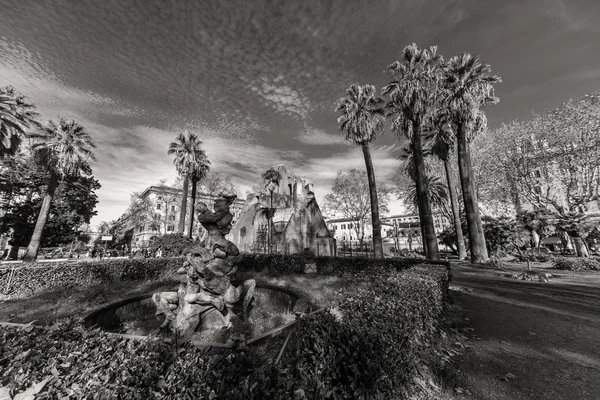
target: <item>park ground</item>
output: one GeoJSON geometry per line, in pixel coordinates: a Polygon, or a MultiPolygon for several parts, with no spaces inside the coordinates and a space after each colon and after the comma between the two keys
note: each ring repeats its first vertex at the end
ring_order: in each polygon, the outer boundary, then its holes
{"type": "MultiPolygon", "coordinates": [[[[476,268],[465,264],[453,263],[453,275],[451,287],[452,299],[463,311],[461,329],[468,338],[468,347],[456,364],[453,376],[455,397],[459,399],[512,399],[570,399],[585,400],[600,399],[600,305],[600,272],[576,272],[549,270],[539,265],[533,268],[555,276],[548,282],[529,282],[505,277],[500,270],[476,268]]],[[[523,272],[523,265],[503,265],[504,272],[523,272]]]]}
{"type": "MultiPolygon", "coordinates": [[[[600,287],[600,273],[550,270],[548,265],[534,264],[532,269],[554,275],[549,282],[529,282],[505,277],[524,271],[523,264],[504,264],[502,270],[470,266],[466,263],[452,262],[451,298],[454,303],[451,307],[453,324],[459,333],[456,337],[463,351],[446,372],[448,383],[443,385],[445,399],[557,399],[600,399],[600,287]]],[[[130,295],[153,292],[176,286],[178,280],[166,278],[162,280],[140,284],[136,282],[121,282],[109,285],[98,285],[81,289],[61,289],[13,301],[0,302],[0,321],[47,323],[59,318],[88,312],[124,292],[130,295]]],[[[345,285],[342,279],[332,277],[315,281],[309,276],[300,276],[291,280],[290,285],[319,296],[319,304],[325,304],[337,287],[345,285]]],[[[276,278],[268,278],[268,283],[279,284],[276,278]]]]}

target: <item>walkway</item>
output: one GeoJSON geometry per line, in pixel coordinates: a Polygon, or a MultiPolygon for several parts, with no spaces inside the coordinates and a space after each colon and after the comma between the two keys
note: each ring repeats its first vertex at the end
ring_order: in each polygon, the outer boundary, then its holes
{"type": "Polygon", "coordinates": [[[558,271],[546,271],[563,275],[545,283],[526,282],[497,276],[495,271],[453,265],[452,298],[464,308],[465,316],[474,331],[469,334],[471,349],[465,353],[458,367],[458,385],[472,394],[456,396],[467,399],[551,399],[555,400],[566,399],[589,400],[600,399],[600,273],[575,274],[558,271]]]}

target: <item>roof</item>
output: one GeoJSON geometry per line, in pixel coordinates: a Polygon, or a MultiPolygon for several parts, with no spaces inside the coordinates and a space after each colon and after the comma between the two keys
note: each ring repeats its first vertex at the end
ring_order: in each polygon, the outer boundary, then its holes
{"type": "Polygon", "coordinates": [[[356,217],[352,218],[339,218],[337,219],[325,220],[326,225],[327,224],[331,223],[346,222],[350,222],[359,221],[360,219],[359,217],[356,217]]]}

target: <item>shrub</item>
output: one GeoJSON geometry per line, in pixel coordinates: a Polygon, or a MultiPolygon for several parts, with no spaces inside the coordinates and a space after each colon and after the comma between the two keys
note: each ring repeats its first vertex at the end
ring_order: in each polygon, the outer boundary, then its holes
{"type": "Polygon", "coordinates": [[[0,290],[2,294],[16,296],[25,296],[45,290],[62,287],[85,286],[100,283],[108,283],[126,280],[143,280],[156,278],[167,272],[171,272],[181,266],[181,258],[163,258],[159,259],[108,259],[99,261],[81,262],[75,262],[69,261],[53,263],[41,263],[16,267],[0,271],[0,290]]]}
{"type": "Polygon", "coordinates": [[[193,244],[194,240],[185,236],[181,233],[177,233],[173,234],[167,234],[159,237],[151,243],[149,249],[153,255],[159,247],[161,248],[163,257],[177,257],[181,256],[185,248],[193,244]]]}
{"type": "Polygon", "coordinates": [[[426,257],[421,254],[414,251],[411,251],[407,249],[400,249],[396,251],[396,250],[392,248],[391,250],[394,255],[394,256],[398,257],[416,259],[425,259],[426,257]]]}
{"type": "Polygon", "coordinates": [[[300,274],[304,273],[306,261],[302,255],[289,255],[267,254],[242,254],[240,263],[239,264],[239,270],[241,271],[264,272],[271,275],[300,274]]]}
{"type": "Polygon", "coordinates": [[[293,380],[301,384],[300,389],[310,398],[320,399],[325,398],[345,399],[366,398],[395,398],[406,393],[416,372],[421,353],[429,350],[442,310],[444,292],[447,288],[448,274],[446,268],[439,266],[428,266],[390,275],[364,274],[360,276],[361,285],[358,290],[348,289],[338,307],[342,315],[341,321],[326,313],[313,315],[304,319],[297,332],[297,339],[294,350],[287,354],[287,361],[294,365],[293,380]]]}
{"type": "Polygon", "coordinates": [[[600,261],[596,260],[592,258],[581,258],[559,257],[555,257],[553,263],[553,268],[561,270],[600,270],[600,261]]]}
{"type": "Polygon", "coordinates": [[[188,342],[178,347],[158,341],[130,341],[113,337],[99,331],[86,331],[72,321],[59,323],[49,329],[0,327],[0,387],[7,389],[13,397],[49,377],[39,395],[44,398],[106,398],[173,399],[177,398],[220,399],[306,399],[407,398],[415,384],[421,358],[433,351],[431,345],[442,308],[443,287],[447,286],[447,270],[442,266],[421,266],[389,275],[361,274],[355,288],[348,288],[338,307],[342,315],[341,320],[326,312],[302,317],[279,365],[274,363],[272,354],[253,348],[230,349],[217,352],[199,350],[188,342]]]}
{"type": "Polygon", "coordinates": [[[404,270],[423,263],[430,263],[442,265],[449,267],[449,263],[442,261],[427,261],[426,259],[394,258],[381,259],[367,258],[319,257],[315,258],[318,273],[328,275],[340,275],[346,273],[358,273],[362,272],[385,273],[391,273],[404,270]]]}

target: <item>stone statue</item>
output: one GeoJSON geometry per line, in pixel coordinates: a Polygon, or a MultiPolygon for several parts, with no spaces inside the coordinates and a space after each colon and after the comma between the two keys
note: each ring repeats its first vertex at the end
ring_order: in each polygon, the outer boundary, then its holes
{"type": "Polygon", "coordinates": [[[180,285],[178,292],[162,292],[153,294],[153,300],[157,308],[157,315],[164,314],[165,320],[161,328],[169,327],[183,336],[188,336],[198,330],[217,330],[230,327],[234,305],[242,302],[242,318],[246,320],[249,305],[254,295],[255,280],[247,280],[241,286],[235,287],[231,284],[232,275],[237,271],[237,264],[240,259],[240,253],[237,247],[224,237],[230,232],[233,216],[228,208],[236,197],[220,194],[214,205],[214,211],[210,211],[205,203],[199,203],[197,219],[207,232],[206,237],[201,241],[184,250],[184,263],[177,273],[186,276],[186,282],[180,285]]]}

